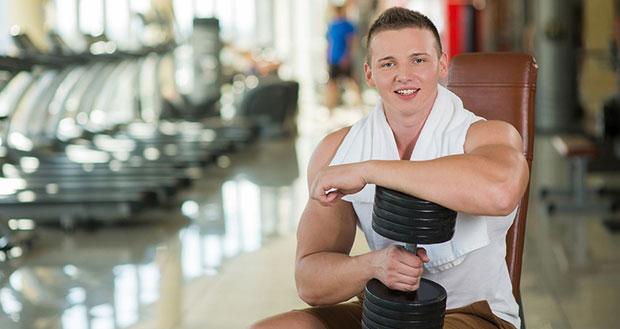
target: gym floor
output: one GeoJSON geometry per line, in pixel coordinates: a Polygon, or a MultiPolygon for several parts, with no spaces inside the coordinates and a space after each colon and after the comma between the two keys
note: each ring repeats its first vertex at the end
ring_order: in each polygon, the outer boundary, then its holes
{"type": "MultiPolygon", "coordinates": [[[[327,110],[302,98],[300,102],[299,134],[297,139],[262,139],[227,157],[221,158],[190,188],[181,192],[170,207],[146,210],[130,224],[83,227],[69,233],[53,227],[38,227],[36,243],[17,264],[5,265],[0,297],[3,312],[0,316],[0,328],[180,328],[243,328],[263,317],[305,306],[296,294],[293,276],[296,225],[307,198],[305,175],[306,165],[314,147],[327,132],[352,123],[364,114],[364,110],[340,107],[330,116],[327,110]]],[[[538,196],[541,186],[559,185],[566,181],[566,165],[552,149],[549,136],[537,135],[521,288],[527,329],[599,329],[618,328],[620,302],[620,235],[608,231],[602,224],[605,213],[558,213],[548,216],[545,202],[538,196]]],[[[592,175],[592,185],[599,181],[612,182],[618,178],[608,175],[592,175]]],[[[354,247],[354,253],[363,252],[368,248],[359,234],[354,247]]]]}

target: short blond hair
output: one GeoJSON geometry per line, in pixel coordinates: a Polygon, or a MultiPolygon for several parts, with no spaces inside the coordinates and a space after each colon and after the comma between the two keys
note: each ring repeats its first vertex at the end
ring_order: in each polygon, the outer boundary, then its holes
{"type": "Polygon", "coordinates": [[[373,36],[380,32],[392,30],[399,30],[407,28],[416,28],[428,30],[432,32],[435,38],[438,57],[442,55],[442,47],[440,37],[437,29],[431,20],[426,16],[416,11],[400,7],[393,7],[386,10],[374,21],[369,30],[366,41],[367,61],[370,62],[370,43],[373,36]]]}

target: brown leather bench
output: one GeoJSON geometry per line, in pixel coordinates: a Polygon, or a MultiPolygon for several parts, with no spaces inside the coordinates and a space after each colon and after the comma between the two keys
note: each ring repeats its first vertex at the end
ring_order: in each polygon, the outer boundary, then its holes
{"type": "Polygon", "coordinates": [[[552,138],[552,144],[557,151],[563,156],[568,158],[573,157],[577,157],[592,158],[598,154],[598,148],[596,144],[585,135],[557,135],[552,138]]]}
{"type": "MultiPolygon", "coordinates": [[[[476,114],[491,120],[501,120],[512,124],[521,134],[523,145],[523,153],[528,163],[531,172],[533,156],[534,136],[534,113],[536,93],[537,67],[535,59],[531,55],[519,53],[503,52],[499,53],[467,53],[456,56],[452,59],[447,87],[461,98],[465,107],[476,114]]],[[[529,186],[518,207],[514,222],[506,236],[506,260],[512,283],[514,297],[521,305],[520,290],[520,284],[523,252],[529,195],[529,186]]],[[[525,322],[521,313],[522,328],[525,328],[525,322]]]]}
{"type": "Polygon", "coordinates": [[[587,176],[588,162],[593,158],[598,155],[599,149],[596,143],[587,136],[582,134],[568,134],[566,135],[556,135],[552,137],[551,142],[555,150],[564,158],[569,162],[570,167],[568,179],[568,186],[556,188],[545,188],[541,191],[543,197],[551,197],[555,195],[567,197],[561,200],[549,200],[547,204],[547,208],[549,212],[564,211],[610,211],[612,204],[611,200],[606,200],[598,197],[596,191],[588,188],[586,182],[587,176]]]}

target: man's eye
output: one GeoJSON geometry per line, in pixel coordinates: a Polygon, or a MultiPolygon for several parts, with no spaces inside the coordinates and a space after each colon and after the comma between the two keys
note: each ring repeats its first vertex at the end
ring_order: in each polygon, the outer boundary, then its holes
{"type": "Polygon", "coordinates": [[[415,59],[414,62],[420,64],[418,63],[423,63],[424,61],[424,59],[418,58],[419,59],[415,59]]]}
{"type": "Polygon", "coordinates": [[[395,64],[389,62],[387,63],[385,63],[380,66],[382,67],[391,67],[395,64]]]}

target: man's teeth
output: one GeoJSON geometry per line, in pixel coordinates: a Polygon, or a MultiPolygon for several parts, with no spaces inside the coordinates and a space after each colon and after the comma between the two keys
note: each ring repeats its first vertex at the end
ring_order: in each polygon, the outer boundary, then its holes
{"type": "Polygon", "coordinates": [[[403,95],[409,95],[413,94],[413,93],[418,91],[420,89],[406,89],[404,90],[397,90],[396,93],[403,95]]]}

